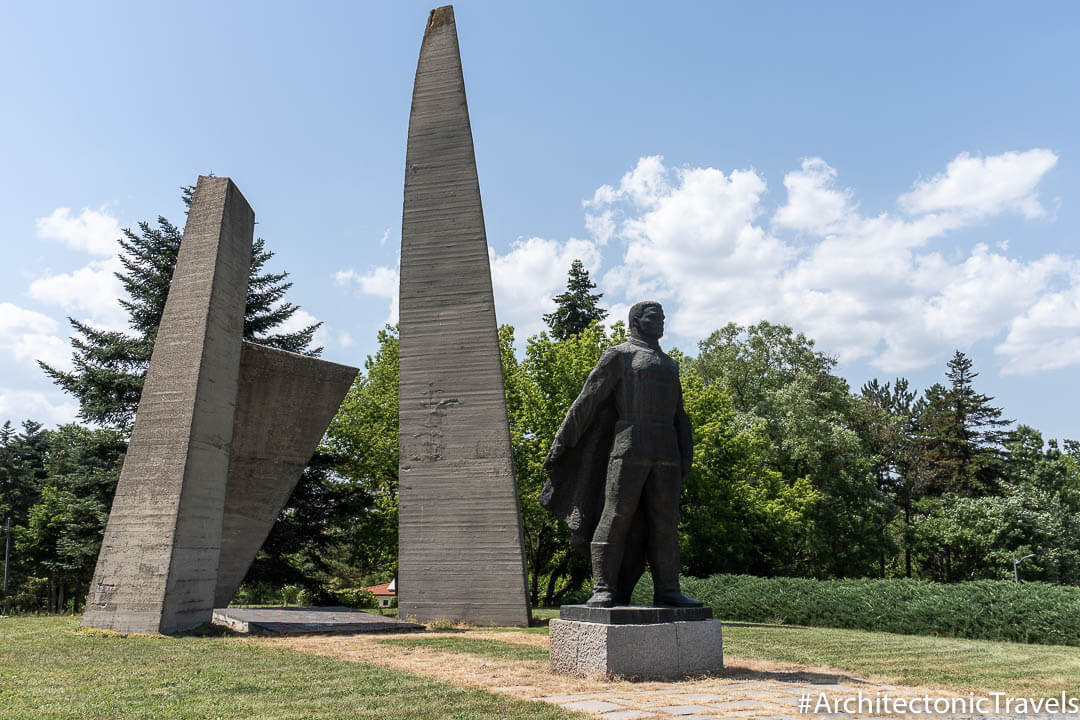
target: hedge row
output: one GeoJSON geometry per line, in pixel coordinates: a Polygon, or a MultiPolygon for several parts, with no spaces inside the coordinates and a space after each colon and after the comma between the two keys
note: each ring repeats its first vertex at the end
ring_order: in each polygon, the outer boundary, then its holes
{"type": "MultiPolygon", "coordinates": [[[[801,578],[764,578],[742,575],[719,575],[703,579],[682,578],[683,590],[707,603],[719,619],[868,630],[893,633],[1064,645],[1080,645],[1080,587],[1031,582],[1019,583],[993,580],[946,584],[904,579],[820,580],[801,578]]],[[[651,580],[646,576],[635,591],[635,601],[647,603],[651,598],[651,580]]]]}

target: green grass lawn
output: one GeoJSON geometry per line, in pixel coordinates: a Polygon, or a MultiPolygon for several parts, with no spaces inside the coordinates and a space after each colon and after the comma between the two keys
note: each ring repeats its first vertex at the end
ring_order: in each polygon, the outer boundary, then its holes
{"type": "MultiPolygon", "coordinates": [[[[357,663],[309,655],[231,637],[126,638],[77,630],[78,617],[35,616],[0,619],[0,718],[106,718],[124,720],[135,718],[258,718],[262,720],[354,718],[584,718],[548,704],[526,702],[357,663]]],[[[859,676],[884,676],[912,685],[936,685],[960,690],[979,689],[1034,696],[1052,696],[1063,690],[1075,693],[1080,675],[1080,648],[886,634],[849,630],[759,625],[731,622],[725,624],[725,653],[729,656],[830,667],[859,676]]],[[[384,644],[424,647],[512,660],[546,661],[546,649],[477,637],[467,633],[425,638],[399,637],[383,639],[384,644]]],[[[545,626],[527,632],[546,632],[545,626]]]]}
{"type": "Polygon", "coordinates": [[[785,626],[766,626],[732,622],[724,625],[724,651],[728,655],[813,665],[826,665],[861,675],[882,675],[913,685],[930,684],[962,690],[978,688],[994,691],[1050,696],[1062,691],[1075,692],[1080,684],[1080,648],[1074,647],[958,639],[868,632],[864,631],[785,626]]]}
{"type": "Polygon", "coordinates": [[[468,720],[487,718],[585,718],[552,705],[527,702],[356,663],[309,655],[224,637],[150,638],[124,638],[77,630],[78,617],[33,616],[0,619],[0,719],[59,718],[129,719],[232,718],[275,720],[362,718],[449,718],[468,720]]]}
{"type": "MultiPolygon", "coordinates": [[[[816,666],[828,666],[860,676],[884,676],[908,685],[933,685],[960,690],[978,689],[1039,696],[1053,696],[1062,691],[1075,692],[1080,682],[1080,647],[1054,646],[905,635],[811,627],[777,626],[724,622],[724,651],[729,656],[816,666]]],[[[547,660],[547,650],[490,639],[470,638],[465,634],[431,638],[396,638],[385,642],[511,659],[547,660]]],[[[557,616],[557,610],[541,609],[533,615],[557,616]]],[[[547,627],[533,627],[526,632],[547,632],[547,627]]],[[[491,628],[477,628],[476,632],[490,632],[491,628]]]]}
{"type": "MultiPolygon", "coordinates": [[[[888,677],[909,685],[934,685],[961,690],[975,689],[1052,696],[1062,691],[1075,692],[1080,686],[1080,647],[960,639],[825,628],[766,625],[724,621],[724,650],[727,655],[754,659],[832,667],[862,676],[873,675],[888,677]]],[[[556,608],[533,609],[534,616],[546,619],[559,616],[556,608]]],[[[529,629],[546,633],[547,627],[529,629]]]]}

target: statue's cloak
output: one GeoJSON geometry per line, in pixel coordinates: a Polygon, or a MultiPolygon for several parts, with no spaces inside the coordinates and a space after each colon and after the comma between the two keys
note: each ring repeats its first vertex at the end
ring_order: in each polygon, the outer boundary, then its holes
{"type": "MultiPolygon", "coordinates": [[[[615,427],[618,417],[613,398],[609,398],[599,408],[578,442],[549,467],[549,478],[541,491],[540,504],[566,523],[571,531],[571,545],[587,551],[604,507],[604,496],[608,462],[614,441],[615,427]]],[[[561,427],[557,437],[564,431],[561,427]]]]}

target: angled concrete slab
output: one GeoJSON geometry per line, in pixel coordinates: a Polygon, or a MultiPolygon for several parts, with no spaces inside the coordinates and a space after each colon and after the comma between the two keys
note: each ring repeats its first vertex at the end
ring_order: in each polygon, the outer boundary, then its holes
{"type": "Polygon", "coordinates": [[[223,511],[241,353],[241,343],[255,213],[233,183],[225,177],[199,177],[133,429],[82,621],[87,626],[129,633],[170,633],[192,628],[211,620],[221,535],[223,511]]]}
{"type": "Polygon", "coordinates": [[[449,5],[430,12],[416,73],[408,137],[403,210],[399,324],[400,330],[399,613],[423,622],[445,619],[483,625],[527,625],[529,616],[522,535],[512,459],[483,214],[453,10],[449,5]]]}
{"type": "Polygon", "coordinates": [[[214,606],[220,608],[228,605],[300,478],[305,467],[356,376],[359,369],[246,342],[242,346],[238,390],[226,494],[214,606]]]}

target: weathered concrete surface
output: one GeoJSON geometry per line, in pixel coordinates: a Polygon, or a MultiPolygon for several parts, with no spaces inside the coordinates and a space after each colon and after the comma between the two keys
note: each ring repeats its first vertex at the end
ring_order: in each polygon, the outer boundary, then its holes
{"type": "Polygon", "coordinates": [[[426,622],[442,618],[482,625],[527,625],[528,615],[523,544],[514,477],[484,223],[453,10],[448,6],[431,11],[417,67],[409,129],[403,211],[400,295],[400,519],[398,593],[400,615],[426,622]]]}
{"type": "Polygon", "coordinates": [[[679,621],[695,621],[713,619],[712,607],[629,606],[599,607],[580,604],[582,605],[564,605],[560,607],[560,618],[564,620],[573,620],[604,624],[648,624],[667,623],[679,621]]]}
{"type": "Polygon", "coordinates": [[[557,672],[584,677],[617,677],[634,680],[676,680],[692,675],[703,675],[718,672],[723,668],[722,623],[716,620],[683,621],[634,625],[604,624],[571,620],[552,619],[549,626],[549,643],[552,668],[557,672]]]}
{"type": "Polygon", "coordinates": [[[228,608],[214,609],[213,622],[236,631],[256,635],[324,634],[391,633],[424,631],[426,627],[392,617],[359,611],[344,607],[283,607],[279,608],[228,608]]]}
{"type": "Polygon", "coordinates": [[[199,177],[129,445],[113,503],[83,619],[83,625],[122,632],[169,633],[189,629],[211,620],[216,582],[230,442],[232,435],[254,219],[253,211],[234,184],[225,177],[199,177]]]}
{"type": "Polygon", "coordinates": [[[220,608],[228,605],[296,485],[306,465],[359,369],[246,342],[242,346],[238,391],[232,440],[214,606],[220,608]]]}

